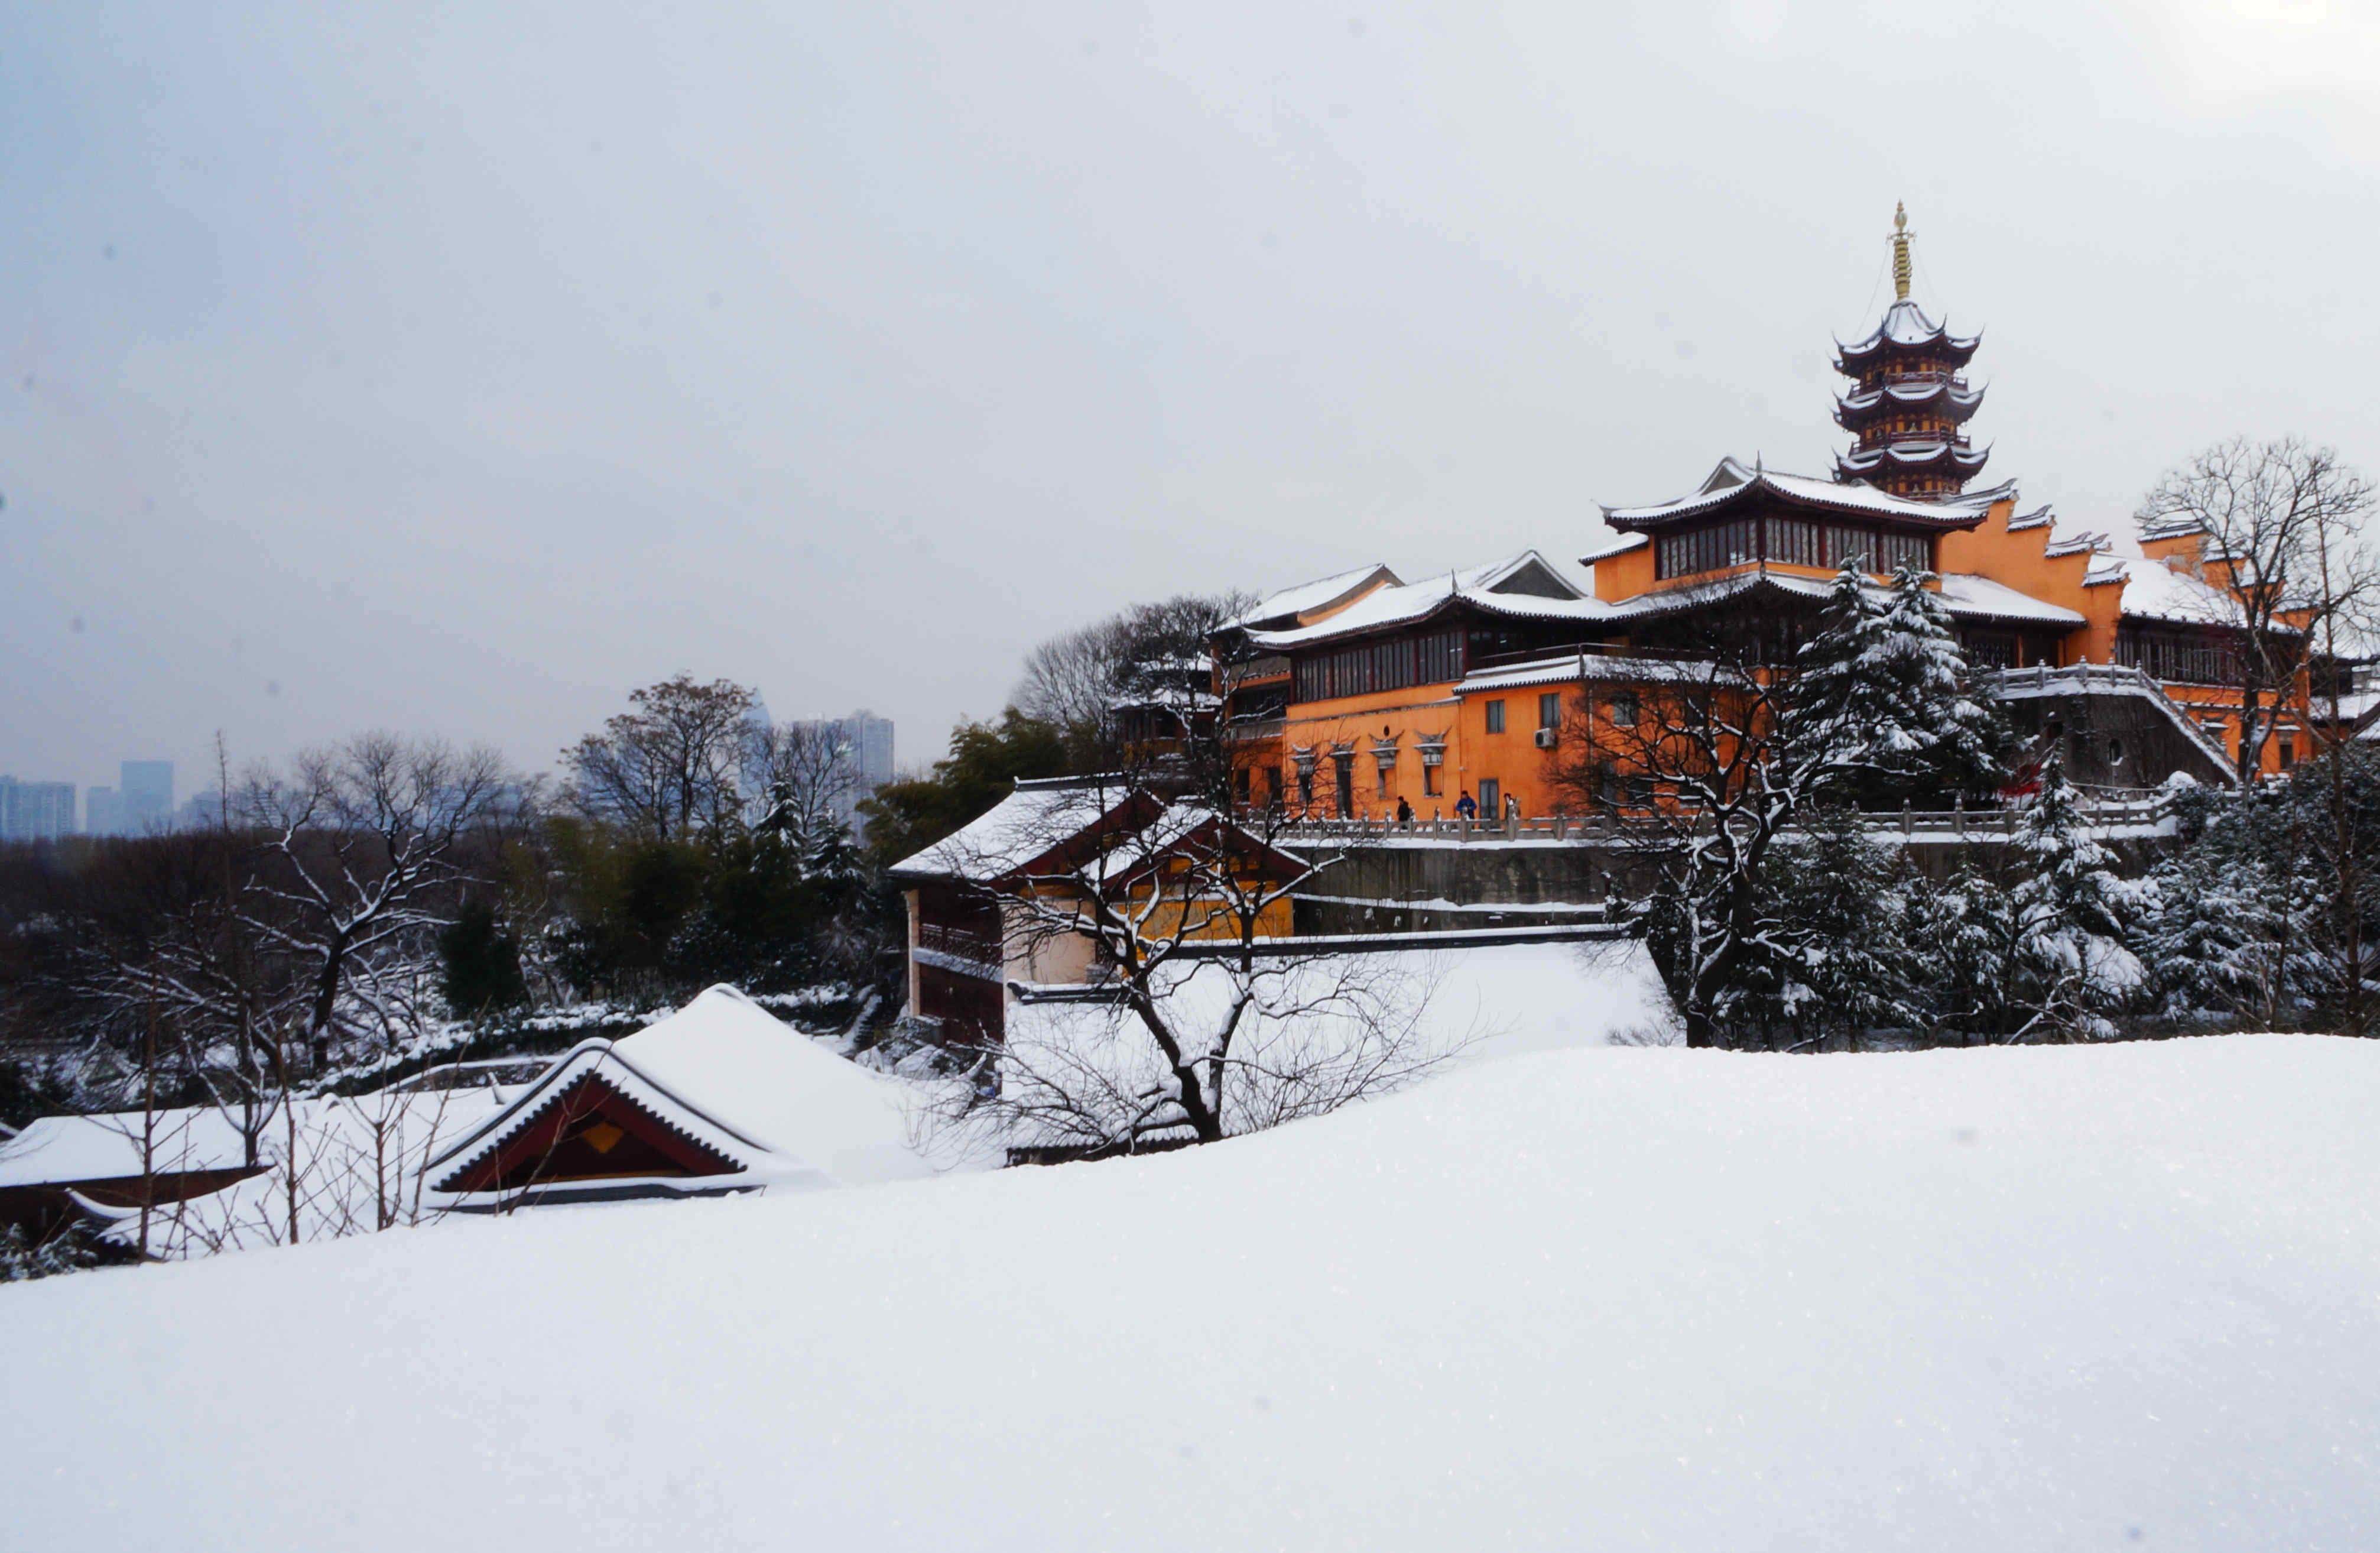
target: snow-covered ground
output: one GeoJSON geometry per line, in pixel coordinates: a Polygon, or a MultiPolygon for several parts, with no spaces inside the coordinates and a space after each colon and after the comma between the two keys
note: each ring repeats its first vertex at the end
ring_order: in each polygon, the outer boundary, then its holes
{"type": "Polygon", "coordinates": [[[1474,1061],[1394,1097],[1257,1137],[1160,1157],[722,1202],[551,1211],[182,1266],[108,1271],[0,1289],[7,1351],[0,1442],[1,1542],[23,1547],[327,1548],[2372,1548],[2380,1534],[2380,1044],[2279,1036],[1822,1058],[1591,1048],[1474,1061]]]}

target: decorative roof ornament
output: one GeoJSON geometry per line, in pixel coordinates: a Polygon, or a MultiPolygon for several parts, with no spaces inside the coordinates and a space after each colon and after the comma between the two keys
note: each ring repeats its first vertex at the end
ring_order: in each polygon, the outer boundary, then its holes
{"type": "Polygon", "coordinates": [[[1911,235],[1908,231],[1904,202],[1896,201],[1895,229],[1890,239],[1893,247],[1892,269],[1897,301],[1910,299],[1912,272],[1911,251],[1911,235]]]}

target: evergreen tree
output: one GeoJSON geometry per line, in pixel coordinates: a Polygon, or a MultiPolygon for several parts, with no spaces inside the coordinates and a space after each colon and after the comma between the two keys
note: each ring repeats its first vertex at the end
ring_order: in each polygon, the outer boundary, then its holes
{"type": "Polygon", "coordinates": [[[1904,566],[1896,572],[1883,614],[1885,658],[1873,666],[1880,672],[1898,711],[1898,726],[1911,744],[1902,774],[1950,791],[1978,794],[1991,790],[2002,779],[2010,736],[2005,712],[1997,696],[1985,692],[1952,628],[1949,614],[1928,572],[1904,566]]]}
{"type": "Polygon", "coordinates": [[[516,938],[500,923],[492,899],[476,893],[466,897],[455,919],[438,935],[443,992],[449,1009],[468,1018],[527,1003],[528,997],[516,938]]]}
{"type": "Polygon", "coordinates": [[[2077,795],[2055,752],[2044,764],[2040,793],[2027,808],[2011,848],[2023,874],[2010,894],[2013,923],[2010,1002],[2024,1021],[2012,1033],[2019,1038],[2058,1035],[2103,1038],[2116,1033],[2108,1018],[2143,990],[2146,972],[2127,944],[2143,891],[2113,874],[2109,854],[2089,835],[2077,795]]]}
{"type": "Polygon", "coordinates": [[[1929,572],[1903,567],[1881,597],[1852,562],[1845,563],[1829,591],[1820,630],[1802,647],[1784,725],[1784,743],[1796,758],[1839,767],[1843,796],[1870,806],[1915,793],[1981,793],[1998,782],[2008,741],[2005,715],[1973,674],[1929,572]]]}
{"type": "Polygon", "coordinates": [[[1912,960],[1904,939],[1903,903],[1893,878],[1891,851],[1868,838],[1855,812],[1829,806],[1807,815],[1803,828],[1780,843],[1765,875],[1752,946],[1736,983],[1720,999],[1720,1017],[1732,1026],[1763,1032],[1766,1045],[1802,1049],[1840,1038],[1856,1047],[1870,1030],[1912,1023],[1919,1016],[1907,972],[1912,960]]]}

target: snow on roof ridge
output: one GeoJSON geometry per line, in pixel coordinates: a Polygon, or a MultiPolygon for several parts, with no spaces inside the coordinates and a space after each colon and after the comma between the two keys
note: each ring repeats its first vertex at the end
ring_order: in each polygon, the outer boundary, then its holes
{"type": "Polygon", "coordinates": [[[1275,590],[1230,623],[1244,628],[1256,621],[1296,614],[1334,602],[1371,575],[1386,573],[1389,586],[1402,585],[1402,581],[1385,561],[1376,561],[1275,590]]]}
{"type": "Polygon", "coordinates": [[[1698,492],[1669,502],[1637,507],[1601,507],[1607,522],[1637,523],[1711,510],[1760,487],[1791,498],[1845,508],[1925,520],[1938,526],[1955,526],[1979,520],[1996,501],[2014,498],[2017,487],[2013,480],[1981,491],[1962,493],[1934,502],[1898,497],[1871,486],[1784,472],[1765,468],[1746,469],[1734,459],[1722,460],[1721,470],[1731,466],[1744,476],[1740,482],[1717,486],[1708,479],[1698,492]]]}

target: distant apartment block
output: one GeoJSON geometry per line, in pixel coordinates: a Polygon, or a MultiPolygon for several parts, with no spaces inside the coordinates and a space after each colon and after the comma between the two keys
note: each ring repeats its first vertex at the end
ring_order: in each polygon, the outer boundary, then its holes
{"type": "Polygon", "coordinates": [[[121,761],[118,789],[122,818],[121,833],[137,835],[167,828],[174,817],[174,774],[171,761],[121,761]]]}
{"type": "Polygon", "coordinates": [[[0,840],[21,841],[56,840],[76,831],[76,786],[67,782],[21,781],[12,776],[0,776],[0,840]]]}
{"type": "Polygon", "coordinates": [[[113,787],[94,786],[85,789],[83,833],[96,837],[110,837],[123,835],[125,828],[123,806],[118,789],[113,787]]]}
{"type": "Polygon", "coordinates": [[[837,816],[848,823],[856,819],[857,804],[892,778],[894,761],[894,723],[863,709],[839,718],[808,720],[797,725],[839,740],[848,748],[855,777],[851,789],[836,801],[837,816]]]}

